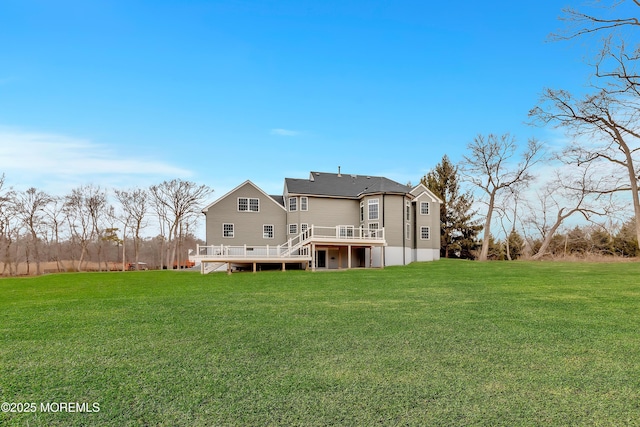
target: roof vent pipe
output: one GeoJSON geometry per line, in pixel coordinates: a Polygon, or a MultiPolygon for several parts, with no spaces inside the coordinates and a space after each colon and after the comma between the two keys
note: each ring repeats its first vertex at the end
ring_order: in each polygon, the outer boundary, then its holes
{"type": "Polygon", "coordinates": [[[341,166],[338,166],[338,177],[341,177],[341,166]]]}

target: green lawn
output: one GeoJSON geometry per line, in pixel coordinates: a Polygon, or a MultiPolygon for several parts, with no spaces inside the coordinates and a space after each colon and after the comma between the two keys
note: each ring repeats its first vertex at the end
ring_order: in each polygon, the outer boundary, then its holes
{"type": "Polygon", "coordinates": [[[388,269],[316,273],[296,271],[205,275],[188,272],[150,272],[61,274],[36,278],[0,279],[0,402],[37,403],[36,413],[0,413],[0,426],[66,426],[97,425],[130,426],[296,425],[506,425],[598,425],[607,426],[640,425],[640,263],[484,263],[444,260],[388,269]],[[99,403],[99,413],[41,412],[40,403],[99,403]]]}

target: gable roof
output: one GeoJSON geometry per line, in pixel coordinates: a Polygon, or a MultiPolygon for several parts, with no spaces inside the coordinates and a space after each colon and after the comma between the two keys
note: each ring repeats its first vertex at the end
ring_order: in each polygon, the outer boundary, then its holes
{"type": "Polygon", "coordinates": [[[426,195],[432,202],[437,202],[443,204],[444,202],[436,195],[424,185],[425,184],[420,183],[411,190],[411,194],[417,199],[421,198],[421,197],[426,195]]]}
{"type": "Polygon", "coordinates": [[[222,200],[226,198],[238,190],[246,185],[250,185],[256,189],[261,193],[269,200],[270,200],[284,210],[284,201],[279,199],[283,196],[271,196],[267,194],[255,184],[249,180],[247,180],[216,200],[208,205],[202,209],[202,213],[207,213],[210,208],[222,200]]]}
{"type": "Polygon", "coordinates": [[[367,194],[387,193],[406,194],[411,191],[411,187],[399,183],[384,177],[380,177],[363,175],[339,174],[320,172],[311,172],[309,179],[303,179],[285,178],[285,187],[288,192],[292,194],[302,194],[351,198],[358,198],[367,194]]]}

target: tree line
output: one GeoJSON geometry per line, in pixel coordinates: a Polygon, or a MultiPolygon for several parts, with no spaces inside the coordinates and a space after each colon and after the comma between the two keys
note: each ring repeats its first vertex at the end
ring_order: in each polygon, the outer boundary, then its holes
{"type": "Polygon", "coordinates": [[[184,266],[188,248],[195,246],[196,238],[192,235],[195,223],[201,213],[200,207],[213,191],[209,187],[180,179],[169,180],[149,187],[110,191],[94,185],[83,185],[73,189],[65,196],[55,196],[32,187],[24,191],[17,191],[6,185],[4,173],[0,178],[0,261],[3,275],[18,274],[20,265],[26,265],[26,274],[39,274],[43,273],[42,262],[54,262],[56,271],[97,269],[101,270],[126,269],[130,263],[136,268],[141,264],[143,255],[145,261],[153,260],[151,266],[157,268],[184,266]],[[159,231],[155,238],[143,237],[143,231],[151,227],[159,231]]]}

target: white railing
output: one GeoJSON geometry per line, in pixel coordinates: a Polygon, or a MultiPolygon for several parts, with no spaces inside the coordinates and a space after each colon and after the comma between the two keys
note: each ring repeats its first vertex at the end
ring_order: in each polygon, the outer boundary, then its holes
{"type": "Polygon", "coordinates": [[[273,246],[268,245],[264,246],[244,245],[240,246],[221,245],[197,246],[196,254],[191,256],[194,260],[199,259],[245,258],[308,258],[310,253],[309,245],[313,240],[322,241],[334,240],[338,241],[355,240],[365,240],[384,241],[385,237],[384,229],[370,229],[362,227],[357,228],[350,226],[320,227],[312,225],[309,229],[288,240],[285,244],[273,246]]]}
{"type": "Polygon", "coordinates": [[[309,238],[334,238],[338,240],[348,240],[352,239],[361,240],[385,240],[385,235],[384,228],[378,229],[370,229],[363,227],[356,227],[345,225],[341,225],[333,227],[326,227],[314,226],[312,225],[309,230],[310,233],[309,238]]]}
{"type": "Polygon", "coordinates": [[[245,259],[258,258],[267,259],[271,258],[275,259],[282,258],[307,258],[309,255],[309,248],[305,247],[301,247],[291,251],[288,245],[268,246],[258,246],[244,245],[240,246],[220,245],[202,246],[198,245],[196,255],[192,258],[209,259],[225,259],[234,258],[245,259]]]}

